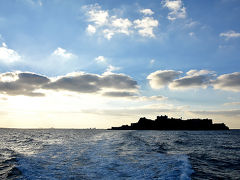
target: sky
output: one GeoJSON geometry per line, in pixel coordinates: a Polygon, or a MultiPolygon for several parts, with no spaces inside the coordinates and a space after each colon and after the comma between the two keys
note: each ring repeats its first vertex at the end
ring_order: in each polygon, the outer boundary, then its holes
{"type": "Polygon", "coordinates": [[[118,1],[98,0],[0,0],[0,127],[19,128],[108,128],[138,121],[140,117],[154,118],[158,115],[166,115],[177,118],[212,118],[214,123],[222,122],[231,128],[240,128],[240,16],[240,0],[203,0],[199,1],[189,0],[124,0],[118,1]]]}

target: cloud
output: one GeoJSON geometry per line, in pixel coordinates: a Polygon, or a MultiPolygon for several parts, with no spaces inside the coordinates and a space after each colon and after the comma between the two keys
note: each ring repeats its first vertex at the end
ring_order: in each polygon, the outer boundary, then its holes
{"type": "MultiPolygon", "coordinates": [[[[46,77],[46,76],[30,72],[8,72],[0,74],[0,93],[10,95],[42,96],[44,95],[42,90],[63,91],[70,91],[78,93],[86,93],[101,94],[105,96],[118,97],[130,97],[139,100],[162,100],[166,97],[160,96],[154,96],[148,97],[135,95],[138,93],[139,87],[136,81],[129,76],[122,74],[113,73],[113,68],[101,75],[96,74],[77,72],[70,73],[64,76],[54,77],[46,77]]],[[[213,79],[215,75],[214,71],[202,70],[189,70],[184,77],[178,78],[182,73],[181,71],[167,70],[160,70],[150,74],[147,78],[152,88],[157,89],[167,86],[171,89],[205,88],[212,85],[214,89],[218,89],[239,92],[240,90],[240,72],[236,72],[231,74],[225,74],[213,79]]]]}
{"type": "Polygon", "coordinates": [[[128,76],[123,74],[109,74],[101,75],[93,74],[89,74],[78,72],[80,73],[75,73],[67,74],[66,76],[60,77],[57,79],[45,85],[43,88],[47,89],[72,91],[80,93],[96,93],[101,91],[102,90],[112,89],[119,90],[125,89],[132,90],[136,91],[138,89],[137,82],[128,76]]]}
{"type": "Polygon", "coordinates": [[[218,36],[223,37],[227,40],[231,39],[238,38],[240,37],[240,33],[236,32],[232,30],[228,31],[224,33],[220,33],[220,35],[218,36]]]}
{"type": "MultiPolygon", "coordinates": [[[[84,11],[85,11],[87,16],[87,20],[89,23],[86,29],[86,32],[91,35],[96,34],[96,33],[102,35],[107,39],[110,40],[114,35],[119,34],[123,34],[128,36],[132,34],[138,33],[140,35],[144,37],[155,37],[154,32],[153,34],[153,29],[158,26],[158,22],[157,20],[152,18],[153,17],[145,17],[142,19],[136,19],[133,21],[127,18],[123,18],[119,17],[116,15],[110,15],[109,11],[107,10],[102,10],[101,6],[97,4],[93,5],[85,6],[83,6],[84,11]]],[[[152,15],[153,11],[150,9],[144,9],[139,11],[145,15],[152,15]]]]}
{"type": "Polygon", "coordinates": [[[77,92],[82,93],[90,93],[99,91],[100,89],[97,84],[99,80],[99,78],[97,75],[93,74],[76,73],[72,73],[62,77],[60,77],[56,80],[49,83],[44,86],[44,89],[60,90],[64,90],[77,92]]]}
{"type": "Polygon", "coordinates": [[[138,89],[137,82],[135,81],[131,78],[130,77],[123,74],[115,74],[111,73],[113,74],[108,74],[101,76],[100,77],[99,85],[100,87],[109,88],[118,89],[120,90],[125,89],[132,90],[136,90],[138,89]]]}
{"type": "Polygon", "coordinates": [[[123,97],[128,99],[132,101],[152,101],[150,102],[155,101],[162,101],[167,99],[167,97],[162,96],[158,95],[160,96],[142,96],[135,93],[137,92],[133,91],[108,91],[110,92],[105,92],[104,91],[103,96],[114,97],[119,97],[123,98],[123,97]]]}
{"type": "Polygon", "coordinates": [[[148,115],[152,116],[159,115],[159,113],[166,113],[171,114],[177,112],[181,112],[182,109],[179,109],[167,104],[150,104],[152,105],[147,105],[135,107],[131,107],[114,109],[94,109],[82,110],[82,113],[94,113],[99,115],[116,116],[124,116],[128,117],[133,115],[134,117],[139,116],[143,116],[148,115]]]}
{"type": "Polygon", "coordinates": [[[52,54],[54,56],[60,57],[64,59],[70,59],[74,57],[75,57],[75,55],[71,53],[67,52],[67,50],[60,47],[59,47],[55,50],[54,51],[52,54]]]}
{"type": "Polygon", "coordinates": [[[189,32],[189,36],[193,37],[194,35],[195,37],[195,33],[193,32],[189,32]]]}
{"type": "Polygon", "coordinates": [[[112,73],[114,71],[120,70],[120,67],[117,67],[110,65],[107,67],[107,69],[105,73],[106,74],[112,73]]]}
{"type": "Polygon", "coordinates": [[[21,56],[14,50],[13,49],[9,49],[6,44],[7,43],[2,43],[2,46],[0,48],[0,61],[4,62],[5,63],[13,63],[21,60],[21,56]]]}
{"type": "Polygon", "coordinates": [[[121,92],[113,91],[111,92],[106,92],[103,94],[104,96],[115,97],[131,97],[135,95],[135,93],[131,92],[123,92],[119,91],[121,92]]]}
{"type": "Polygon", "coordinates": [[[68,74],[64,76],[56,77],[48,77],[34,73],[28,72],[21,72],[15,71],[17,72],[9,72],[0,74],[0,93],[10,95],[40,96],[44,96],[44,94],[39,92],[39,90],[66,91],[70,91],[80,93],[94,93],[107,92],[110,90],[121,91],[126,90],[130,92],[138,92],[138,87],[137,82],[130,77],[124,74],[115,74],[113,73],[100,75],[80,72],[76,72],[68,74]]]}
{"type": "Polygon", "coordinates": [[[114,35],[118,33],[121,33],[127,35],[131,35],[129,34],[133,32],[129,29],[132,25],[132,22],[130,20],[126,19],[118,18],[117,20],[116,17],[112,17],[110,23],[106,28],[106,29],[103,30],[104,37],[108,39],[109,41],[113,36],[114,35]]]}
{"type": "Polygon", "coordinates": [[[147,78],[149,81],[150,86],[154,89],[159,89],[165,87],[163,86],[168,86],[169,89],[176,89],[174,90],[182,89],[201,88],[205,88],[209,86],[215,76],[215,72],[206,70],[191,70],[186,73],[186,76],[179,78],[180,74],[182,74],[182,72],[181,71],[167,70],[159,70],[150,74],[147,78]]]}
{"type": "Polygon", "coordinates": [[[135,96],[138,100],[143,101],[162,101],[167,99],[167,97],[163,96],[159,96],[161,95],[157,96],[136,96],[138,97],[135,96]]]}
{"type": "Polygon", "coordinates": [[[225,106],[240,106],[240,102],[229,102],[227,103],[222,104],[225,106]]]}
{"type": "Polygon", "coordinates": [[[50,81],[49,78],[48,78],[44,76],[33,73],[27,73],[21,72],[23,73],[19,73],[18,76],[19,79],[18,80],[19,83],[25,84],[29,84],[35,86],[41,85],[49,82],[50,81]]]}
{"type": "Polygon", "coordinates": [[[153,33],[153,29],[158,26],[158,21],[154,19],[152,18],[154,17],[143,17],[145,18],[141,19],[134,20],[135,28],[138,29],[138,32],[141,36],[146,37],[155,37],[155,34],[153,33]]]}
{"type": "Polygon", "coordinates": [[[99,63],[104,62],[106,62],[106,58],[103,56],[99,56],[94,59],[99,63]]]}
{"type": "Polygon", "coordinates": [[[96,32],[96,27],[92,25],[89,24],[86,30],[89,34],[95,34],[96,32]]]}
{"type": "Polygon", "coordinates": [[[169,84],[169,88],[172,89],[181,89],[198,88],[207,88],[210,83],[211,78],[215,76],[214,72],[213,71],[203,70],[198,71],[196,70],[191,70],[186,73],[188,75],[181,78],[175,80],[169,84]]]}
{"type": "Polygon", "coordinates": [[[8,73],[4,73],[0,74],[0,93],[11,95],[17,95],[36,96],[44,96],[44,94],[37,92],[35,92],[36,90],[41,88],[42,85],[47,83],[51,80],[47,78],[47,77],[33,73],[25,72],[26,73],[20,72],[6,72],[8,73]]]}
{"type": "Polygon", "coordinates": [[[234,117],[236,116],[240,116],[240,110],[238,109],[234,109],[230,110],[220,110],[204,111],[190,111],[193,113],[203,115],[217,115],[234,117]]]}
{"type": "Polygon", "coordinates": [[[88,19],[87,21],[94,24],[89,24],[86,30],[90,35],[94,34],[98,31],[104,35],[104,37],[108,39],[109,40],[116,34],[121,34],[130,35],[131,31],[130,29],[132,25],[132,23],[129,19],[125,18],[126,19],[120,18],[119,18],[116,16],[110,16],[108,11],[107,10],[103,10],[100,8],[102,7],[97,4],[93,5],[85,6],[83,8],[86,12],[87,17],[88,15],[88,19]]]}
{"type": "Polygon", "coordinates": [[[213,84],[214,89],[217,89],[229,91],[240,92],[240,72],[236,72],[229,74],[225,74],[221,75],[218,77],[217,78],[217,79],[212,81],[212,86],[213,84]]]}
{"type": "Polygon", "coordinates": [[[97,4],[93,5],[87,6],[84,7],[88,9],[87,13],[89,18],[88,20],[89,22],[93,22],[96,26],[102,26],[108,22],[108,18],[109,16],[108,11],[105,11],[100,8],[102,7],[97,4]]]}
{"type": "Polygon", "coordinates": [[[23,0],[26,2],[32,5],[37,5],[41,7],[43,5],[42,0],[23,0]]]}
{"type": "Polygon", "coordinates": [[[182,1],[180,0],[166,0],[164,1],[163,2],[163,6],[169,9],[170,13],[169,11],[168,16],[167,18],[172,21],[176,20],[177,19],[182,19],[186,18],[186,9],[183,5],[182,1]]]}
{"type": "Polygon", "coordinates": [[[151,59],[150,62],[151,65],[155,63],[155,59],[151,59]]]}
{"type": "Polygon", "coordinates": [[[153,15],[155,13],[150,9],[143,9],[139,11],[145,15],[153,15]]]}
{"type": "Polygon", "coordinates": [[[183,89],[202,88],[206,88],[211,86],[215,89],[223,90],[227,91],[240,92],[240,72],[236,72],[229,74],[224,74],[217,77],[215,72],[214,71],[204,70],[191,70],[186,73],[186,75],[180,78],[179,77],[182,73],[181,71],[167,70],[158,70],[148,75],[147,78],[152,89],[159,89],[165,87],[163,86],[168,86],[169,89],[179,90],[183,89]]]}
{"type": "Polygon", "coordinates": [[[128,19],[125,19],[120,18],[112,20],[112,26],[117,29],[114,30],[119,33],[122,33],[128,35],[130,34],[130,30],[128,29],[132,26],[132,22],[128,19]]]}
{"type": "Polygon", "coordinates": [[[162,88],[167,85],[180,75],[182,73],[181,71],[167,70],[160,70],[156,71],[147,76],[147,78],[149,81],[150,86],[154,89],[158,89],[162,88]]]}
{"type": "Polygon", "coordinates": [[[196,25],[200,25],[200,23],[196,21],[191,20],[183,26],[186,28],[192,28],[198,26],[196,25]]]}

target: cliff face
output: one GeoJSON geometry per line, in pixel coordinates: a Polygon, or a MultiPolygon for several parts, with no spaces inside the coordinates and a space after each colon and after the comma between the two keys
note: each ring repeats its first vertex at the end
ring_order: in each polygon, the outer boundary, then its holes
{"type": "Polygon", "coordinates": [[[214,124],[213,124],[211,119],[191,119],[185,120],[173,118],[168,118],[168,116],[157,116],[157,118],[155,121],[150,119],[146,119],[145,117],[138,119],[140,120],[136,123],[132,123],[129,127],[128,125],[124,125],[120,127],[113,127],[110,129],[115,130],[229,130],[229,129],[224,123],[214,124]]]}

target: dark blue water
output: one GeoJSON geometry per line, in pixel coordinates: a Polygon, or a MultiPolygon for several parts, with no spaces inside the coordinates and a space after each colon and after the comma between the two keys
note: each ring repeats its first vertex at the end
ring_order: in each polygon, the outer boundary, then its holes
{"type": "Polygon", "coordinates": [[[96,130],[57,130],[53,129],[47,130],[0,129],[0,179],[101,179],[184,179],[240,179],[240,130],[222,131],[118,131],[96,130]]]}

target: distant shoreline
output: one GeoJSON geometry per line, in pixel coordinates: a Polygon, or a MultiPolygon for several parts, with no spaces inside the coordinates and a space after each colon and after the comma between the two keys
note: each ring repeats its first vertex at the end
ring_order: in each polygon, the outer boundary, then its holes
{"type": "Polygon", "coordinates": [[[228,128],[224,123],[212,123],[212,119],[192,119],[182,120],[182,118],[169,118],[165,115],[166,116],[157,116],[156,120],[154,120],[148,119],[144,117],[140,118],[138,122],[137,123],[133,123],[132,122],[130,126],[126,125],[123,125],[119,127],[113,127],[108,130],[188,130],[192,131],[197,130],[229,130],[229,126],[228,128]]]}

